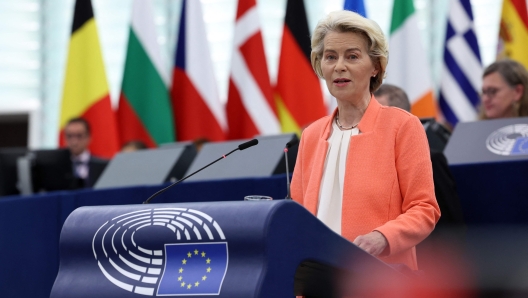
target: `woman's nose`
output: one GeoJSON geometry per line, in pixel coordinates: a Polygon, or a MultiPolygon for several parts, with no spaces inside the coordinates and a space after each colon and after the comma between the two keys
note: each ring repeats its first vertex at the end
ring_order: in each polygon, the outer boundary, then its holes
{"type": "Polygon", "coordinates": [[[337,61],[335,69],[337,72],[341,72],[346,70],[346,65],[345,67],[344,60],[341,58],[340,57],[337,61]]]}

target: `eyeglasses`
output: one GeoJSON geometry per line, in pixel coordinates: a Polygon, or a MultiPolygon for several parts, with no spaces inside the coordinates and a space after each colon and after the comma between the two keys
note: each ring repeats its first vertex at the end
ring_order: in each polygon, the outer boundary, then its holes
{"type": "Polygon", "coordinates": [[[486,96],[490,97],[490,98],[495,96],[502,88],[497,88],[489,87],[491,88],[483,89],[481,93],[481,97],[486,96]]]}
{"type": "Polygon", "coordinates": [[[66,133],[65,135],[66,139],[82,139],[86,137],[88,135],[85,133],[66,133]]]}

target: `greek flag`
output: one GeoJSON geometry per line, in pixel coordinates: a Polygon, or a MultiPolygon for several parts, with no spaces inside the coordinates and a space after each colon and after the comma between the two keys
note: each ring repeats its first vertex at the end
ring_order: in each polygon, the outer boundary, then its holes
{"type": "Polygon", "coordinates": [[[442,72],[439,101],[440,107],[446,120],[454,126],[458,121],[471,121],[477,119],[479,102],[480,104],[479,94],[482,84],[482,74],[483,72],[477,39],[474,29],[473,17],[470,0],[450,0],[450,4],[447,25],[444,55],[444,62],[442,72]]]}
{"type": "Polygon", "coordinates": [[[224,278],[227,270],[228,262],[227,242],[217,242],[215,243],[196,243],[174,244],[166,244],[165,248],[166,256],[166,262],[162,279],[159,286],[157,296],[169,295],[174,296],[201,295],[219,295],[224,278]]]}

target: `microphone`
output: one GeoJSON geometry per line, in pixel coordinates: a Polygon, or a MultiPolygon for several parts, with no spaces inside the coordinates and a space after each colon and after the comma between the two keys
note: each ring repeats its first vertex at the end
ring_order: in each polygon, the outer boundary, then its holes
{"type": "Polygon", "coordinates": [[[288,157],[287,152],[288,154],[288,149],[295,145],[299,142],[298,138],[295,138],[287,143],[284,149],[285,160],[286,166],[287,188],[287,194],[285,198],[287,200],[291,200],[290,185],[289,168],[288,161],[288,157]]]}
{"type": "Polygon", "coordinates": [[[258,144],[258,140],[256,139],[254,139],[239,145],[238,148],[239,150],[243,150],[258,144]]]}
{"type": "Polygon", "coordinates": [[[221,160],[221,159],[225,159],[228,156],[234,152],[238,150],[244,150],[250,147],[254,146],[258,144],[258,140],[257,139],[253,139],[249,141],[241,144],[235,149],[226,154],[203,167],[194,172],[175,182],[151,195],[147,200],[142,203],[144,204],[148,204],[154,198],[160,194],[164,192],[175,185],[187,179],[208,167],[221,160]]]}

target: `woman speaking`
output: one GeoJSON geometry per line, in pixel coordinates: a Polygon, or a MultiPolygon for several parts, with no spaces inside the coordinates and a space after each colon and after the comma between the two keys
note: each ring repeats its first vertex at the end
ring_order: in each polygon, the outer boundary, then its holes
{"type": "Polygon", "coordinates": [[[326,81],[327,88],[337,101],[337,109],[330,115],[317,120],[303,131],[291,187],[293,199],[303,205],[330,228],[364,250],[386,262],[405,264],[412,269],[417,269],[415,246],[429,235],[439,218],[440,212],[435,198],[429,149],[425,132],[418,118],[398,108],[381,106],[371,94],[382,84],[388,60],[387,43],[381,30],[376,23],[351,11],[340,11],[331,13],[319,22],[312,37],[311,64],[316,73],[326,81]]]}

